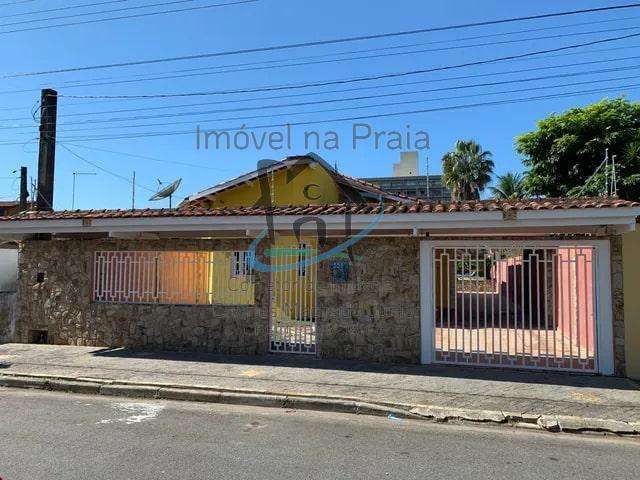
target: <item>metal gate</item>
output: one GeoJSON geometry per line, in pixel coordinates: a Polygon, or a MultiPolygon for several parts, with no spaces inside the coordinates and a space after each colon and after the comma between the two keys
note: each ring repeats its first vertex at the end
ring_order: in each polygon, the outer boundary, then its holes
{"type": "Polygon", "coordinates": [[[275,247],[269,250],[272,267],[270,289],[271,298],[270,331],[270,351],[276,352],[316,354],[316,289],[317,265],[314,261],[316,254],[315,242],[309,241],[299,242],[295,239],[285,237],[278,239],[275,247]]]}
{"type": "Polygon", "coordinates": [[[596,249],[592,246],[480,245],[472,247],[434,246],[432,251],[433,297],[433,337],[436,362],[481,365],[494,365],[530,368],[594,371],[597,367],[596,297],[596,249]]]}

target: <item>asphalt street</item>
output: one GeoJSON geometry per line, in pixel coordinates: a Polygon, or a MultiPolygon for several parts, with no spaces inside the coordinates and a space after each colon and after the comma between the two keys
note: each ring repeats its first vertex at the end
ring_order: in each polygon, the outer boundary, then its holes
{"type": "Polygon", "coordinates": [[[0,393],[0,477],[4,480],[65,479],[279,479],[473,479],[636,479],[640,470],[640,441],[613,437],[546,433],[505,427],[490,427],[443,424],[388,418],[224,405],[101,397],[1,388],[0,393]]]}

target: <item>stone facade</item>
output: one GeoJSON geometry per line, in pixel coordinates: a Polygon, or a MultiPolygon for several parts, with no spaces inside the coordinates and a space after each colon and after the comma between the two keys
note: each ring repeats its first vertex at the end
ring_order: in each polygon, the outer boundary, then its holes
{"type": "Polygon", "coordinates": [[[615,367],[615,374],[621,376],[626,375],[625,334],[624,296],[623,283],[623,268],[622,245],[622,238],[619,236],[612,236],[610,242],[611,265],[612,301],[613,334],[615,367]]]}
{"type": "Polygon", "coordinates": [[[420,363],[420,292],[419,269],[419,239],[405,238],[365,238],[353,246],[353,262],[337,259],[329,259],[321,263],[318,273],[318,339],[320,356],[327,358],[349,359],[378,362],[420,363]],[[336,268],[336,262],[349,264],[347,282],[337,280],[331,270],[336,268]]]}
{"type": "MultiPolygon", "coordinates": [[[[265,354],[269,348],[269,273],[255,274],[255,306],[128,304],[92,302],[92,254],[97,250],[246,250],[249,242],[244,240],[84,240],[26,241],[21,245],[19,285],[21,300],[18,304],[19,319],[15,335],[18,341],[31,342],[34,331],[47,330],[49,343],[59,344],[203,351],[231,354],[265,354]]],[[[418,240],[404,239],[365,239],[353,247],[356,262],[351,264],[348,283],[332,283],[330,270],[335,259],[323,261],[318,269],[317,290],[317,337],[319,357],[391,362],[418,363],[420,349],[418,240]]],[[[340,257],[339,263],[348,263],[340,257]]]]}
{"type": "MultiPolygon", "coordinates": [[[[148,240],[83,239],[79,240],[31,240],[23,242],[20,250],[17,319],[14,339],[21,342],[32,342],[34,331],[47,330],[49,343],[60,344],[203,351],[230,354],[266,354],[269,350],[269,273],[255,274],[255,305],[179,305],[102,303],[92,301],[92,275],[93,255],[96,250],[177,250],[212,251],[247,250],[249,240],[212,240],[178,239],[148,240]]],[[[419,239],[407,237],[391,238],[364,238],[352,247],[352,260],[344,251],[323,261],[318,266],[317,291],[317,351],[319,357],[375,362],[419,363],[421,350],[419,256],[419,239]]],[[[615,371],[617,375],[625,375],[621,242],[618,237],[611,237],[611,258],[615,371]]],[[[330,240],[321,250],[327,250],[338,244],[339,240],[330,240]]]]}
{"type": "Polygon", "coordinates": [[[14,341],[16,322],[16,304],[17,294],[14,292],[0,292],[0,343],[6,343],[14,341]]]}
{"type": "Polygon", "coordinates": [[[262,354],[268,350],[268,313],[260,307],[268,304],[265,274],[255,275],[255,305],[178,305],[101,303],[92,301],[92,254],[97,250],[246,250],[249,241],[223,240],[173,240],[151,241],[121,240],[62,240],[57,241],[27,241],[22,244],[19,265],[19,290],[21,294],[18,306],[19,318],[16,335],[21,342],[29,342],[35,330],[48,330],[48,343],[78,345],[164,349],[171,350],[184,349],[232,354],[262,354]]]}

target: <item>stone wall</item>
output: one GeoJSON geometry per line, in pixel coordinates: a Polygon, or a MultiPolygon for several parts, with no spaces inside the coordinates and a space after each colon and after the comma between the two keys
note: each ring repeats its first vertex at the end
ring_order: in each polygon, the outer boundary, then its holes
{"type": "Polygon", "coordinates": [[[58,344],[165,349],[184,349],[232,354],[264,354],[268,348],[268,311],[260,308],[268,305],[267,292],[264,273],[255,276],[255,305],[230,306],[222,305],[189,305],[121,304],[92,302],[92,267],[93,251],[101,250],[246,250],[250,242],[241,240],[161,240],[157,241],[115,240],[59,240],[55,241],[27,241],[22,244],[19,266],[19,284],[20,300],[18,305],[19,319],[16,334],[17,339],[22,342],[32,341],[32,330],[48,330],[48,343],[58,344]],[[44,281],[38,282],[38,274],[44,274],[44,281]]]}
{"type": "MultiPolygon", "coordinates": [[[[321,263],[318,273],[318,343],[320,356],[326,358],[348,359],[379,362],[420,363],[420,319],[419,242],[417,238],[366,238],[353,246],[354,262],[333,258],[321,263]],[[335,263],[348,263],[348,282],[336,281],[331,271],[335,263]]],[[[329,248],[336,243],[324,247],[329,248]]]]}
{"type": "MultiPolygon", "coordinates": [[[[255,274],[255,304],[242,306],[198,305],[120,304],[92,302],[91,284],[93,252],[97,250],[247,250],[249,240],[86,240],[26,241],[21,245],[15,341],[30,342],[32,330],[48,330],[50,343],[61,344],[204,351],[232,354],[265,354],[269,349],[269,273],[255,274]]],[[[353,262],[343,252],[322,262],[318,267],[317,290],[317,349],[319,357],[377,362],[420,363],[420,327],[419,239],[404,237],[400,238],[365,238],[353,246],[353,262]]],[[[611,239],[614,353],[616,374],[623,375],[625,371],[624,342],[625,329],[623,308],[621,248],[619,237],[611,239]]],[[[332,240],[321,249],[326,251],[340,242],[332,240]]]]}
{"type": "Polygon", "coordinates": [[[16,304],[17,294],[14,292],[0,292],[0,343],[6,343],[14,341],[16,322],[16,304]]]}
{"type": "MultiPolygon", "coordinates": [[[[144,240],[74,240],[32,241],[22,243],[19,268],[19,321],[16,331],[17,341],[31,342],[34,330],[48,330],[48,342],[58,344],[205,351],[233,354],[263,354],[269,350],[269,274],[255,274],[255,306],[126,304],[92,302],[92,271],[93,253],[97,250],[246,250],[249,242],[242,240],[144,240]]],[[[317,311],[317,337],[319,357],[387,362],[418,363],[420,356],[418,240],[403,238],[399,239],[365,239],[354,246],[355,263],[351,264],[348,283],[333,283],[331,273],[335,258],[322,262],[318,268],[317,311]]]]}
{"type": "Polygon", "coordinates": [[[623,286],[623,273],[622,240],[621,236],[612,236],[610,242],[611,266],[612,298],[612,308],[614,353],[614,363],[615,374],[621,376],[626,376],[625,335],[624,293],[623,286]]]}

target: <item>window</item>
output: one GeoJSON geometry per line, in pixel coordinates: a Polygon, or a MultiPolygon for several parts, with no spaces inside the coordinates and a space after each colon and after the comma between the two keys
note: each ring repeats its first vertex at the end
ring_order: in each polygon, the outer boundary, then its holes
{"type": "Polygon", "coordinates": [[[234,251],[232,255],[232,277],[244,277],[248,275],[249,271],[248,252],[246,251],[234,251]]]}
{"type": "Polygon", "coordinates": [[[130,303],[190,304],[200,304],[253,305],[255,300],[253,280],[248,267],[248,252],[242,251],[100,251],[95,253],[93,288],[93,300],[99,302],[130,303]]]}

